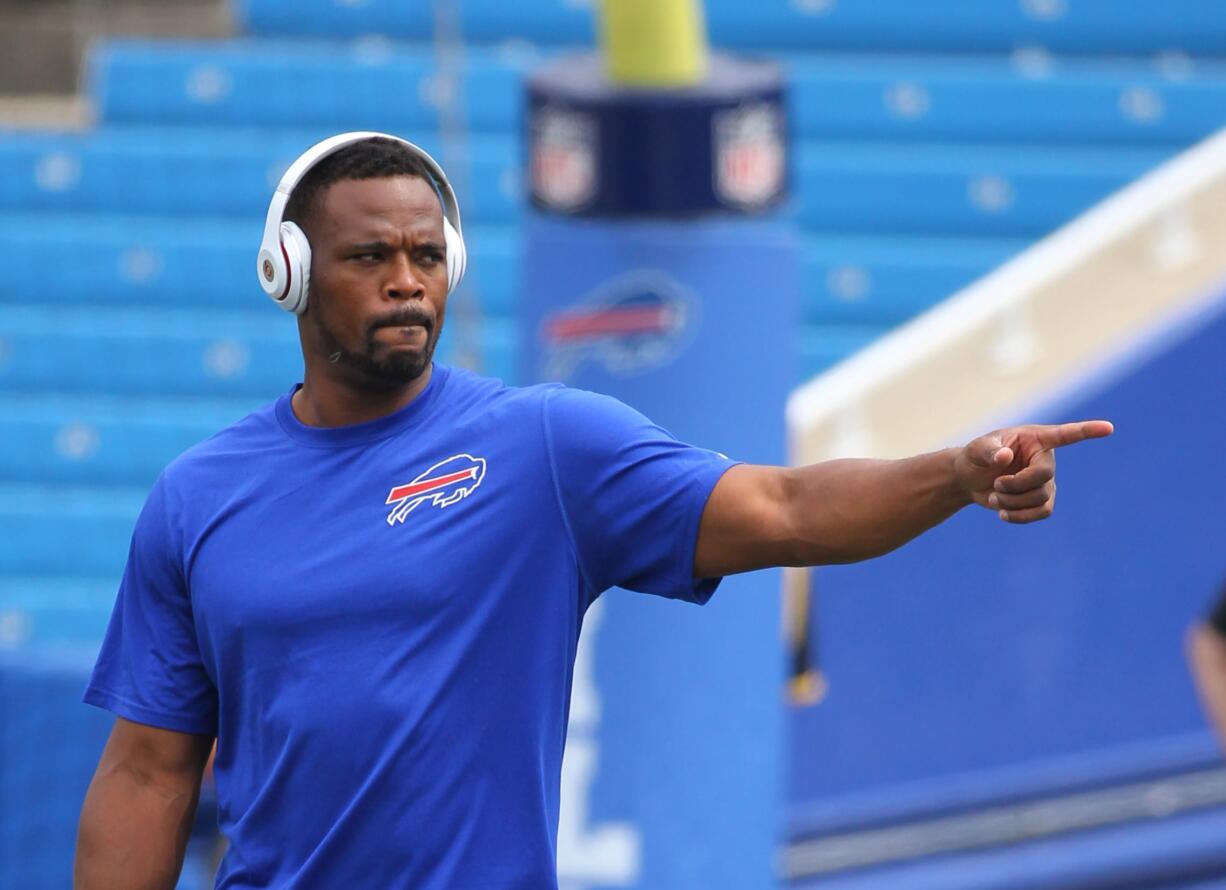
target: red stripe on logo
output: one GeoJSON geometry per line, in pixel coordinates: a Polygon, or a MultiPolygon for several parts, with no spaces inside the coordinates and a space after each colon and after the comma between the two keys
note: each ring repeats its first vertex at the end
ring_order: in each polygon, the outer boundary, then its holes
{"type": "Polygon", "coordinates": [[[389,504],[443,487],[449,484],[469,478],[476,478],[478,467],[471,467],[465,470],[434,478],[415,482],[394,488],[390,492],[385,503],[389,504]]]}
{"type": "Polygon", "coordinates": [[[560,316],[547,323],[546,330],[547,337],[553,341],[661,331],[672,324],[672,310],[668,307],[649,306],[620,308],[591,313],[574,313],[560,316]]]}

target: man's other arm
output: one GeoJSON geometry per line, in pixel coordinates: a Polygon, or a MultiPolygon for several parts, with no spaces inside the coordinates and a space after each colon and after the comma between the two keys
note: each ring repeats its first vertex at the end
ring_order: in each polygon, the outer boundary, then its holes
{"type": "Polygon", "coordinates": [[[1202,703],[1210,721],[1217,733],[1222,746],[1226,749],[1226,637],[1209,624],[1198,621],[1189,631],[1187,639],[1187,653],[1190,666],[1202,703]]]}
{"type": "Polygon", "coordinates": [[[76,851],[74,890],[171,890],[177,883],[198,800],[201,779],[213,741],[212,737],[166,730],[117,719],[86,796],[81,815],[76,851]]]}
{"type": "Polygon", "coordinates": [[[966,446],[900,460],[838,460],[796,468],[741,465],[731,469],[716,483],[702,516],[694,560],[694,577],[714,577],[772,566],[808,566],[859,561],[890,552],[973,502],[997,512],[1005,522],[1022,524],[1050,517],[1055,501],[1055,448],[1112,434],[1112,425],[1102,420],[1052,426],[1033,425],[1002,429],[978,438],[966,446]]]}

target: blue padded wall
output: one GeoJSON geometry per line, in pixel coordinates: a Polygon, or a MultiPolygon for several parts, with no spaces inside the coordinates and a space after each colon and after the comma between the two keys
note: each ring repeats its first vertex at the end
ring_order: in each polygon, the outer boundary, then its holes
{"type": "MultiPolygon", "coordinates": [[[[1226,477],[1189,452],[1187,443],[1216,441],[1226,434],[1226,400],[1219,398],[1226,375],[1226,297],[1223,293],[1198,316],[1152,333],[1109,367],[1094,370],[1026,415],[1039,423],[1102,416],[1118,424],[1112,440],[1060,450],[1061,500],[1054,519],[1041,525],[1008,528],[989,512],[973,508],[893,554],[861,565],[815,569],[817,650],[830,687],[820,707],[798,710],[793,725],[792,788],[793,830],[818,833],[976,806],[1094,783],[1105,785],[1160,771],[1213,766],[1219,756],[1195,698],[1183,654],[1185,629],[1204,612],[1226,577],[1226,554],[1216,505],[1226,496],[1226,477]],[[1148,507],[1137,507],[1137,492],[1154,493],[1148,507]]],[[[1105,871],[1128,862],[1132,841],[1125,833],[1099,861],[1105,871]]],[[[1220,835],[1199,834],[1195,844],[1224,868],[1220,835]]],[[[895,881],[878,874],[884,886],[975,886],[963,883],[895,881]]]]}

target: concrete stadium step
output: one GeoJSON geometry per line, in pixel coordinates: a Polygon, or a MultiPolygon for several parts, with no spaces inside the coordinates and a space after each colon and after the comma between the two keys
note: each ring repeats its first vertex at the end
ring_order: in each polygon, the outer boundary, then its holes
{"type": "MultiPolygon", "coordinates": [[[[301,378],[302,364],[296,325],[270,303],[265,307],[259,305],[250,312],[136,309],[11,305],[0,316],[0,389],[15,392],[30,390],[93,393],[275,398],[301,378]]],[[[471,330],[456,318],[441,339],[436,354],[441,362],[461,361],[513,381],[518,377],[518,332],[510,321],[490,318],[471,330]]]]}
{"type": "MultiPolygon", "coordinates": [[[[1169,151],[1156,149],[1023,148],[952,145],[888,145],[845,142],[803,142],[797,147],[795,214],[809,230],[848,233],[1030,237],[1047,232],[1167,158],[1169,151]]],[[[15,211],[101,212],[140,215],[229,216],[255,224],[262,221],[271,188],[292,158],[320,134],[164,129],[104,130],[94,134],[27,134],[0,136],[0,204],[15,211]]],[[[477,223],[507,223],[520,217],[518,142],[512,138],[474,139],[468,154],[453,167],[468,220],[477,223]]]]}
{"type": "MultiPolygon", "coordinates": [[[[0,266],[8,271],[0,286],[0,302],[24,302],[36,297],[40,303],[81,304],[116,306],[206,307],[256,309],[267,301],[255,280],[255,256],[262,234],[262,223],[252,218],[242,221],[61,213],[51,214],[0,214],[0,266]]],[[[470,261],[464,283],[450,304],[481,315],[507,315],[514,311],[518,274],[518,234],[512,226],[465,226],[470,261]]]]}
{"type": "Polygon", "coordinates": [[[0,576],[52,577],[69,575],[118,578],[126,559],[132,528],[147,493],[147,487],[110,487],[71,485],[0,484],[0,576]]]}
{"type": "MultiPolygon", "coordinates": [[[[1181,145],[1210,135],[1221,123],[1220,109],[1226,98],[1226,65],[1200,63],[1173,74],[1150,60],[1039,60],[1022,58],[791,54],[780,58],[790,78],[793,132],[798,138],[1044,144],[1181,145]]],[[[408,134],[439,131],[452,115],[477,132],[516,132],[523,121],[522,78],[551,56],[550,52],[467,48],[453,77],[442,76],[433,48],[414,44],[306,44],[286,41],[164,42],[121,40],[96,44],[90,58],[89,88],[101,121],[109,125],[318,126],[335,130],[376,129],[408,134]]]]}
{"type": "MultiPolygon", "coordinates": [[[[1218,56],[1226,44],[1226,23],[1213,5],[1196,0],[1170,0],[1159,5],[1141,0],[1119,0],[1111,4],[1017,3],[967,3],[963,0],[875,0],[871,3],[851,3],[828,0],[705,0],[705,14],[714,45],[753,49],[862,50],[892,51],[1009,52],[1020,46],[1083,54],[1143,54],[1170,51],[1218,56]]],[[[436,4],[429,0],[364,0],[355,3],[332,0],[237,0],[235,12],[240,28],[252,33],[341,39],[379,35],[426,41],[434,37],[436,4]]],[[[483,42],[518,40],[591,46],[596,42],[594,5],[572,0],[527,0],[513,4],[498,0],[468,0],[449,9],[466,41],[483,42]]]]}
{"type": "Polygon", "coordinates": [[[111,577],[40,577],[0,576],[0,652],[30,645],[92,643],[100,641],[104,633],[116,598],[118,575],[111,577]]]}
{"type": "Polygon", "coordinates": [[[0,393],[0,483],[115,484],[151,485],[160,471],[177,455],[264,404],[260,399],[149,398],[49,393],[0,393]]]}

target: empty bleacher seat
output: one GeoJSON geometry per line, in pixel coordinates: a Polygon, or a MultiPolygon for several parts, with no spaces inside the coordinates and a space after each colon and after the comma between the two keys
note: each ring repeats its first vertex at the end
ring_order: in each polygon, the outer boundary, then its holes
{"type": "MultiPolygon", "coordinates": [[[[308,146],[334,132],[330,130],[270,131],[163,128],[133,128],[81,135],[60,133],[0,135],[0,206],[12,210],[239,217],[262,222],[271,194],[285,169],[308,146]]],[[[519,149],[517,140],[506,136],[473,140],[461,153],[443,153],[434,137],[421,140],[453,174],[468,222],[506,222],[517,215],[519,206],[519,149]]]]}
{"type": "Polygon", "coordinates": [[[434,0],[319,0],[236,0],[233,5],[238,24],[244,32],[260,36],[277,36],[281,35],[323,37],[334,39],[372,35],[401,37],[422,40],[429,39],[434,31],[434,0]]]}
{"type": "Polygon", "coordinates": [[[0,578],[67,576],[87,578],[118,578],[124,565],[133,524],[145,497],[147,486],[127,487],[109,487],[93,485],[0,484],[0,578]]]}
{"type": "MultiPolygon", "coordinates": [[[[1023,236],[1048,231],[1158,163],[1171,152],[1160,150],[1096,150],[943,145],[901,146],[832,142],[804,142],[797,146],[797,201],[801,222],[815,229],[857,232],[935,232],[1023,236]]],[[[135,214],[226,216],[261,220],[272,188],[295,153],[321,134],[143,130],[110,130],[87,139],[58,136],[0,138],[0,202],[17,210],[116,212],[135,214]]],[[[510,138],[474,139],[465,156],[448,161],[465,204],[466,219],[474,223],[506,223],[519,216],[519,145],[510,138]]]]}
{"type": "Polygon", "coordinates": [[[23,646],[71,643],[76,644],[95,644],[105,631],[116,592],[116,584],[110,580],[85,580],[69,577],[34,578],[12,577],[0,579],[0,652],[23,646]]]}
{"type": "MultiPolygon", "coordinates": [[[[118,309],[103,313],[74,307],[9,305],[0,316],[0,389],[155,395],[162,394],[274,398],[302,376],[302,361],[296,326],[290,318],[276,311],[266,313],[183,310],[175,313],[138,309],[118,309]]],[[[442,362],[469,357],[500,376],[516,379],[517,338],[511,324],[490,318],[471,337],[458,320],[443,332],[436,354],[442,362]]]]}
{"type": "Polygon", "coordinates": [[[1220,65],[1202,65],[1169,77],[1151,62],[1140,60],[1084,61],[1052,60],[1037,70],[1025,63],[998,57],[954,58],[854,56],[825,57],[793,56],[789,61],[795,131],[802,137],[1017,144],[1182,145],[1213,133],[1223,122],[1222,108],[1226,97],[1226,68],[1220,65]]]}
{"type": "Polygon", "coordinates": [[[0,440],[5,442],[3,460],[0,464],[0,483],[15,484],[32,479],[53,483],[150,485],[170,459],[245,415],[265,401],[258,397],[239,400],[117,397],[99,393],[66,395],[41,393],[0,394],[0,440]]]}
{"type": "Polygon", "coordinates": [[[106,312],[50,305],[30,306],[9,305],[0,316],[0,388],[132,394],[213,394],[231,396],[275,396],[301,376],[301,356],[294,324],[280,313],[182,311],[173,313],[152,310],[116,309],[106,312]]]}
{"type": "MultiPolygon", "coordinates": [[[[387,130],[409,138],[437,132],[451,116],[476,132],[515,132],[521,121],[522,79],[543,57],[539,54],[477,48],[463,54],[454,79],[442,76],[431,49],[397,43],[377,49],[334,44],[310,45],[289,42],[209,44],[115,41],[98,45],[91,55],[91,90],[103,119],[113,124],[158,124],[387,130]]],[[[822,57],[799,53],[783,60],[790,76],[796,132],[802,138],[832,138],[1065,144],[1074,143],[1182,144],[1209,134],[1222,122],[1220,110],[1226,97],[1226,69],[1219,65],[1198,65],[1173,77],[1145,60],[1083,61],[1051,60],[1042,68],[1000,57],[952,58],[913,56],[883,60],[878,55],[822,57]]]]}
{"type": "MultiPolygon", "coordinates": [[[[955,53],[1008,52],[1019,47],[1043,47],[1051,51],[1087,54],[1143,54],[1174,51],[1219,56],[1226,45],[1226,21],[1215,5],[1198,0],[1102,0],[1076,3],[1063,0],[1018,0],[1006,3],[970,3],[962,0],[806,0],[707,0],[705,7],[712,41],[718,46],[755,49],[914,51],[925,50],[955,53]]],[[[239,23],[250,33],[266,36],[291,35],[342,39],[376,34],[425,42],[437,34],[436,4],[425,0],[239,0],[236,10],[239,23]]],[[[477,42],[521,40],[555,44],[594,44],[596,0],[529,0],[515,4],[499,0],[467,0],[446,6],[448,19],[441,23],[445,30],[457,24],[464,39],[477,42]]]]}
{"type": "Polygon", "coordinates": [[[1019,237],[1040,235],[1067,221],[1165,159],[1170,152],[1152,150],[991,147],[830,143],[803,143],[798,151],[796,188],[799,219],[809,229],[862,234],[935,234],[1019,237]]]}
{"type": "Polygon", "coordinates": [[[521,80],[539,58],[539,54],[498,51],[466,53],[452,78],[441,73],[430,49],[396,44],[378,47],[237,41],[218,44],[186,44],[122,40],[103,43],[92,49],[89,62],[89,90],[103,119],[112,124],[156,124],[305,128],[317,126],[337,131],[369,129],[392,132],[414,141],[419,134],[434,134],[452,119],[475,131],[514,132],[521,123],[521,80]]]}
{"type": "Polygon", "coordinates": [[[798,358],[802,380],[822,372],[868,345],[887,331],[889,326],[853,325],[840,326],[825,324],[803,326],[798,337],[798,358]]]}
{"type": "MultiPolygon", "coordinates": [[[[267,309],[266,316],[281,315],[258,287],[254,267],[263,222],[250,214],[245,221],[209,220],[169,216],[137,217],[24,213],[0,216],[0,266],[8,270],[0,291],[0,303],[46,303],[105,306],[157,306],[167,309],[220,308],[267,309]]],[[[465,280],[450,302],[454,310],[504,317],[514,314],[518,275],[518,236],[511,227],[465,226],[470,261],[465,280]]]]}
{"type": "Polygon", "coordinates": [[[168,123],[215,126],[230,125],[300,128],[339,124],[338,129],[420,128],[435,131],[439,128],[438,101],[431,102],[428,85],[436,68],[429,52],[420,50],[362,64],[358,53],[326,45],[314,46],[290,43],[266,46],[244,41],[225,44],[176,44],[118,41],[98,46],[91,55],[91,89],[103,118],[112,123],[168,123]],[[397,95],[397,102],[387,102],[389,94],[397,95]]]}
{"type": "Polygon", "coordinates": [[[802,292],[804,321],[812,325],[892,325],[906,320],[942,300],[1021,250],[1027,242],[1005,239],[952,239],[948,238],[819,236],[811,236],[805,242],[802,292]]]}

